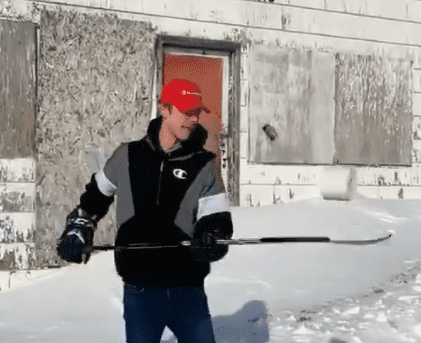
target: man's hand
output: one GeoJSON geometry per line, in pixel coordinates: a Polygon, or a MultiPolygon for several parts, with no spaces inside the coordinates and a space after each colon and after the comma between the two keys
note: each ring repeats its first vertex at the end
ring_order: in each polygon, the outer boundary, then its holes
{"type": "Polygon", "coordinates": [[[80,263],[84,262],[86,264],[90,257],[90,252],[84,252],[85,248],[93,245],[93,237],[96,226],[96,222],[84,211],[80,208],[77,208],[69,214],[66,221],[66,227],[63,233],[57,243],[57,254],[63,259],[68,262],[80,263]]]}
{"type": "Polygon", "coordinates": [[[190,247],[190,251],[194,259],[198,261],[205,262],[213,262],[221,259],[227,254],[228,250],[228,245],[223,245],[216,242],[219,239],[225,239],[217,230],[208,230],[201,232],[195,233],[190,247]]]}

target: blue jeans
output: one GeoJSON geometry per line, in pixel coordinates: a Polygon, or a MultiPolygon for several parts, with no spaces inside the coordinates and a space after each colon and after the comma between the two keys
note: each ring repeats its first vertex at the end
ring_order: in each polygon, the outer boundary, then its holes
{"type": "Polygon", "coordinates": [[[203,287],[197,286],[175,287],[143,287],[126,283],[124,286],[124,316],[126,327],[126,343],[159,343],[165,327],[168,326],[178,339],[178,343],[215,343],[215,340],[206,295],[203,287]]]}

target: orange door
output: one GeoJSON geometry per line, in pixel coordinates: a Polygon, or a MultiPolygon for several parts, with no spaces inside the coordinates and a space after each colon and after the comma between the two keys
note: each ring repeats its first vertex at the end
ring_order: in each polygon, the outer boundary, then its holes
{"type": "Polygon", "coordinates": [[[186,79],[195,83],[201,88],[203,104],[212,112],[208,114],[202,110],[200,117],[199,122],[208,132],[208,137],[205,148],[217,154],[219,163],[221,159],[220,152],[220,134],[222,131],[222,91],[223,69],[223,59],[215,57],[206,57],[191,55],[187,55],[176,53],[165,53],[163,60],[163,69],[162,84],[164,85],[174,78],[186,79]]]}

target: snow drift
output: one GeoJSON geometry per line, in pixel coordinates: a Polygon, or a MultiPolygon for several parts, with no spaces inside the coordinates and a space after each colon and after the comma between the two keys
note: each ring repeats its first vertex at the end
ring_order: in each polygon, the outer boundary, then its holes
{"type": "Polygon", "coordinates": [[[249,208],[233,208],[232,212],[235,230],[234,238],[245,238],[269,236],[327,236],[333,239],[344,240],[373,239],[392,233],[392,238],[382,243],[367,246],[339,245],[328,243],[290,243],[265,245],[231,246],[228,254],[224,259],[213,264],[211,275],[205,280],[212,314],[216,315],[234,313],[251,301],[261,300],[266,306],[268,311],[283,309],[294,309],[301,308],[340,297],[363,293],[372,287],[389,279],[391,275],[398,273],[404,268],[404,261],[420,256],[421,228],[421,201],[358,199],[351,201],[327,201],[319,198],[278,205],[249,208]]]}

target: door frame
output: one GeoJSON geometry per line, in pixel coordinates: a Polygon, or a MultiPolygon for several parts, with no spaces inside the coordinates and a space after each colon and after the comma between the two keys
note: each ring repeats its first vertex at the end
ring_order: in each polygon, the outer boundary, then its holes
{"type": "Polygon", "coordinates": [[[239,206],[240,194],[239,180],[240,172],[240,67],[241,43],[185,37],[162,35],[158,35],[155,48],[155,53],[153,73],[152,102],[152,118],[157,117],[157,103],[161,89],[163,72],[162,67],[164,54],[167,52],[177,52],[191,55],[227,58],[228,66],[227,71],[228,75],[227,84],[223,89],[222,119],[223,129],[220,140],[221,144],[221,155],[223,159],[222,163],[227,165],[222,171],[231,206],[239,206]],[[227,101],[226,107],[228,113],[224,115],[224,102],[227,101]]]}

